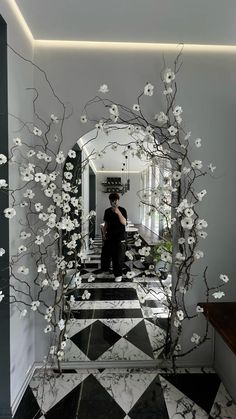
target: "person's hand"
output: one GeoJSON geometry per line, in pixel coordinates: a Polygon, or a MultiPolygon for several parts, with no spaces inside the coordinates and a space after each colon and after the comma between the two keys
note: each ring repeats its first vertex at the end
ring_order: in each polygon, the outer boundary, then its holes
{"type": "Polygon", "coordinates": [[[119,207],[112,207],[112,211],[117,214],[121,213],[120,212],[118,208],[119,207]]]}

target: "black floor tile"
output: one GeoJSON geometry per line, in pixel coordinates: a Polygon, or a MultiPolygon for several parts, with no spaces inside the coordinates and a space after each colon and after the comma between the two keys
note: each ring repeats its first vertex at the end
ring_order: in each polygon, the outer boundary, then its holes
{"type": "Polygon", "coordinates": [[[122,409],[109,394],[91,374],[78,386],[67,395],[48,412],[45,415],[45,419],[106,419],[110,418],[115,419],[123,419],[126,415],[122,409]]]}
{"type": "Polygon", "coordinates": [[[131,343],[149,356],[153,358],[154,358],[152,349],[148,335],[146,327],[144,320],[140,321],[135,327],[130,330],[127,335],[124,336],[126,340],[127,340],[131,343]]]}
{"type": "Polygon", "coordinates": [[[31,418],[37,419],[41,417],[42,415],[41,410],[33,393],[30,387],[28,386],[26,390],[18,408],[14,416],[14,419],[33,419],[31,418]]]}
{"type": "Polygon", "coordinates": [[[103,319],[124,318],[143,318],[143,315],[141,309],[105,309],[107,310],[100,309],[97,309],[93,310],[72,310],[73,316],[74,318],[81,319],[89,319],[93,318],[98,319],[103,319]]]}
{"type": "MultiPolygon", "coordinates": [[[[132,288],[98,288],[96,289],[90,289],[90,293],[91,295],[89,300],[93,301],[114,300],[136,300],[138,299],[136,290],[132,288]]],[[[82,295],[84,291],[82,288],[81,290],[77,290],[70,293],[70,295],[74,295],[76,301],[82,301],[82,295]]]]}
{"type": "Polygon", "coordinates": [[[158,376],[152,382],[147,389],[133,407],[128,414],[131,419],[169,419],[168,411],[167,410],[162,389],[158,376]]]}
{"type": "Polygon", "coordinates": [[[220,385],[220,379],[217,374],[211,373],[207,374],[197,373],[191,374],[185,373],[181,374],[173,374],[163,375],[164,378],[172,384],[189,398],[195,402],[199,406],[208,413],[210,414],[211,409],[213,404],[220,385]]]}
{"type": "Polygon", "coordinates": [[[115,332],[98,320],[93,323],[78,333],[71,337],[71,339],[87,356],[91,360],[95,360],[117,342],[117,341],[122,337],[115,332]]]}

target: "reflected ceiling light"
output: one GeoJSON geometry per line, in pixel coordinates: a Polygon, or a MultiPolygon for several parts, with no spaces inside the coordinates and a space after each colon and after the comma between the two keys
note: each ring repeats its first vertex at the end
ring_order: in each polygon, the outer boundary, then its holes
{"type": "Polygon", "coordinates": [[[131,171],[123,170],[125,171],[120,170],[116,171],[118,170],[97,170],[97,173],[122,173],[120,174],[126,173],[130,174],[131,173],[141,173],[141,171],[131,171]]]}
{"type": "Polygon", "coordinates": [[[15,15],[17,19],[25,33],[27,37],[28,37],[32,44],[34,44],[34,39],[30,29],[23,16],[18,6],[15,1],[16,0],[8,0],[8,3],[15,15]]]}

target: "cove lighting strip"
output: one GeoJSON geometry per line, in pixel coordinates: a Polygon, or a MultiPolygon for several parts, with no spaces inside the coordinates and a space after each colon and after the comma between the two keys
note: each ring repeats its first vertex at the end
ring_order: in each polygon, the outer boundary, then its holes
{"type": "Polygon", "coordinates": [[[108,42],[86,41],[81,41],[47,40],[34,39],[34,38],[28,25],[15,0],[8,0],[8,3],[12,9],[24,31],[35,47],[60,48],[74,48],[90,50],[97,49],[117,51],[118,50],[130,50],[134,51],[137,50],[175,52],[183,47],[185,52],[191,52],[222,53],[236,53],[236,45],[215,45],[193,44],[159,43],[122,42],[108,42]]]}

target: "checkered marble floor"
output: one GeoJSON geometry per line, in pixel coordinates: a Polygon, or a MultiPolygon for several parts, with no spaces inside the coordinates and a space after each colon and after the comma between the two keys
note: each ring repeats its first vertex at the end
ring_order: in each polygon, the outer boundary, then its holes
{"type": "Polygon", "coordinates": [[[160,370],[154,369],[96,369],[92,370],[64,370],[60,376],[56,371],[43,380],[44,371],[37,371],[25,393],[14,419],[137,419],[178,419],[182,418],[189,419],[236,419],[236,407],[220,380],[213,370],[207,369],[177,369],[175,375],[172,370],[164,369],[160,370]]]}

